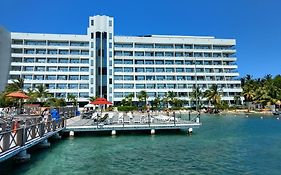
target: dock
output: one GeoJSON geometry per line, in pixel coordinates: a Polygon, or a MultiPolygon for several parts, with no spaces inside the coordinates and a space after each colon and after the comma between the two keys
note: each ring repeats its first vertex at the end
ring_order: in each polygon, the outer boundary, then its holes
{"type": "Polygon", "coordinates": [[[27,152],[28,149],[36,145],[42,148],[45,148],[50,146],[48,139],[52,137],[53,138],[60,139],[62,133],[68,134],[73,137],[75,133],[89,133],[91,132],[97,134],[105,133],[113,135],[117,135],[126,132],[149,132],[153,135],[162,130],[184,130],[189,134],[193,132],[193,128],[197,128],[201,126],[200,120],[200,116],[188,121],[183,119],[174,117],[157,115],[145,115],[139,116],[119,115],[122,113],[116,112],[103,113],[105,117],[100,119],[91,117],[89,118],[83,118],[83,116],[76,116],[77,107],[58,108],[60,116],[61,116],[59,120],[53,120],[50,115],[46,121],[43,120],[41,116],[31,117],[26,116],[20,120],[12,120],[8,122],[1,123],[0,132],[0,163],[8,159],[12,158],[19,162],[24,162],[29,160],[30,156],[27,152]]]}
{"type": "Polygon", "coordinates": [[[76,112],[76,108],[70,107],[65,108],[59,108],[58,110],[62,117],[58,120],[53,120],[49,117],[45,122],[41,116],[25,116],[23,117],[13,116],[11,121],[7,118],[1,124],[0,139],[0,163],[10,158],[14,157],[15,161],[22,162],[29,160],[31,156],[27,153],[27,149],[39,144],[40,147],[49,147],[50,143],[48,142],[48,138],[53,137],[60,138],[59,134],[65,127],[65,118],[74,117],[76,112]]]}

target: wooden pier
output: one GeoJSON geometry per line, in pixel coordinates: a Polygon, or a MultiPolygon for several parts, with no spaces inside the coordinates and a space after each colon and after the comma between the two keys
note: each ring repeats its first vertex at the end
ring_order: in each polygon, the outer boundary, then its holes
{"type": "Polygon", "coordinates": [[[1,123],[0,142],[0,162],[4,161],[12,157],[19,161],[24,161],[29,159],[30,155],[25,151],[29,148],[35,145],[39,145],[43,146],[50,145],[48,142],[48,138],[53,137],[59,137],[59,133],[65,128],[65,118],[74,117],[76,112],[76,108],[71,107],[69,108],[58,108],[61,118],[58,120],[52,120],[50,116],[47,121],[43,121],[42,117],[39,116],[35,117],[36,116],[30,117],[26,116],[21,119],[21,117],[14,116],[13,118],[17,118],[17,120],[13,120],[4,122],[1,123]]]}

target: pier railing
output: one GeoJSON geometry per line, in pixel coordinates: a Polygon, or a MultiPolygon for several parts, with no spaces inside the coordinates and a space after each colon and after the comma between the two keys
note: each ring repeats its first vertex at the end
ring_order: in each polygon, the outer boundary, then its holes
{"type": "Polygon", "coordinates": [[[10,151],[17,147],[23,146],[27,143],[32,142],[32,140],[44,137],[49,133],[62,130],[66,125],[66,119],[75,116],[77,108],[75,107],[65,107],[63,108],[57,108],[58,112],[59,110],[60,118],[57,120],[53,120],[51,116],[48,116],[47,120],[44,120],[41,116],[25,117],[22,119],[19,117],[8,117],[0,124],[1,128],[0,135],[0,155],[10,151]]]}

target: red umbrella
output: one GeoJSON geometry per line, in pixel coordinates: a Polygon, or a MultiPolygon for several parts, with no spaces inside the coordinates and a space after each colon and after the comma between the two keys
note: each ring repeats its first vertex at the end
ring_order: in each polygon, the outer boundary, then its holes
{"type": "Polygon", "coordinates": [[[113,103],[109,101],[108,101],[104,98],[97,98],[97,99],[91,102],[90,103],[90,104],[99,105],[104,105],[109,104],[110,105],[113,103]]]}
{"type": "Polygon", "coordinates": [[[19,91],[18,91],[14,92],[13,92],[6,95],[7,97],[18,98],[25,99],[30,97],[28,96],[23,92],[19,91]]]}

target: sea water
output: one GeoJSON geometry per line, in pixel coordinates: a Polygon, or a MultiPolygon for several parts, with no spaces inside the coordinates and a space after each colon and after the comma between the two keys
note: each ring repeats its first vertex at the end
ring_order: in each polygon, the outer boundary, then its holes
{"type": "Polygon", "coordinates": [[[233,116],[235,115],[212,115],[206,116],[202,115],[201,120],[203,124],[199,129],[193,129],[194,133],[190,136],[184,132],[176,133],[164,133],[152,135],[144,134],[116,135],[118,136],[76,136],[73,138],[65,138],[52,144],[49,149],[31,151],[31,161],[22,165],[14,164],[11,160],[0,165],[0,174],[50,175],[89,174],[106,174],[110,175],[115,174],[173,174],[171,175],[181,174],[272,174],[281,175],[281,121],[273,117],[263,116],[263,120],[260,115],[247,117],[244,115],[233,116]]]}

